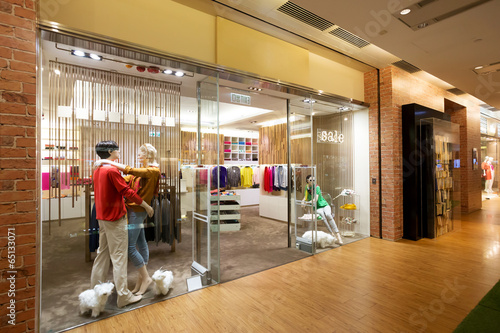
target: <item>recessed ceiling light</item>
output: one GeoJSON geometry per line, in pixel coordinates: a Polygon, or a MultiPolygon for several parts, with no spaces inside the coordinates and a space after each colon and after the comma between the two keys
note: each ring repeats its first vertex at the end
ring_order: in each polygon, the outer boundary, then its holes
{"type": "Polygon", "coordinates": [[[250,121],[251,124],[254,124],[258,121],[253,120],[255,121],[250,121]]]}
{"type": "Polygon", "coordinates": [[[92,59],[101,61],[102,59],[102,57],[96,54],[92,53],[88,56],[90,56],[91,59],[92,57],[92,59]]]}
{"type": "Polygon", "coordinates": [[[475,70],[479,69],[482,69],[484,67],[482,66],[477,66],[473,69],[477,69],[475,70]]]}
{"type": "Polygon", "coordinates": [[[176,71],[175,74],[175,76],[180,77],[184,76],[185,74],[184,73],[180,71],[176,71]]]}
{"type": "Polygon", "coordinates": [[[174,72],[172,70],[168,69],[167,69],[162,72],[165,74],[171,74],[174,72]]]}
{"type": "Polygon", "coordinates": [[[410,13],[411,11],[411,9],[407,8],[400,11],[401,16],[402,15],[406,15],[410,13]]]}
{"type": "Polygon", "coordinates": [[[86,53],[80,50],[72,50],[71,53],[73,55],[81,57],[85,57],[86,54],[84,54],[86,53]]]}

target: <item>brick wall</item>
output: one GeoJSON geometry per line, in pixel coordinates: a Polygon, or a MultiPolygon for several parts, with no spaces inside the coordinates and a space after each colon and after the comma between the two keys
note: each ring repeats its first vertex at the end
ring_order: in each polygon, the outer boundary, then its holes
{"type": "Polygon", "coordinates": [[[35,24],[36,16],[35,5],[32,0],[0,0],[0,243],[1,255],[0,268],[1,272],[0,283],[0,332],[20,332],[35,331],[35,293],[37,256],[36,251],[36,152],[36,28],[35,24]],[[9,267],[8,255],[8,230],[15,230],[15,267],[9,267]],[[8,309],[11,299],[15,301],[15,312],[16,325],[9,324],[8,309]],[[6,279],[11,275],[8,271],[15,271],[15,296],[9,295],[10,281],[6,279]]]}
{"type": "MultiPolygon", "coordinates": [[[[380,70],[380,94],[381,114],[380,119],[381,139],[382,199],[382,238],[392,240],[397,240],[403,237],[402,218],[402,170],[401,111],[404,104],[416,103],[443,112],[445,110],[445,98],[464,107],[461,115],[454,115],[454,121],[461,124],[461,150],[461,166],[463,211],[470,212],[481,208],[481,193],[480,170],[473,171],[471,162],[472,148],[480,149],[479,116],[479,107],[480,101],[468,95],[458,96],[452,94],[396,67],[391,66],[380,70]]],[[[376,70],[365,74],[365,101],[371,104],[370,109],[370,176],[378,180],[378,139],[377,118],[378,114],[377,103],[377,75],[376,70]]],[[[371,184],[371,236],[379,236],[379,218],[378,205],[380,201],[379,186],[371,184]]]]}

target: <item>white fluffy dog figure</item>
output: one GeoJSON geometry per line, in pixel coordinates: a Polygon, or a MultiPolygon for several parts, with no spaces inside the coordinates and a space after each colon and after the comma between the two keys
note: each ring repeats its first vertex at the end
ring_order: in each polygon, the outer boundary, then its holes
{"type": "Polygon", "coordinates": [[[152,279],[154,283],[153,288],[154,295],[160,295],[158,294],[166,295],[168,292],[170,288],[173,281],[173,273],[170,271],[159,269],[152,275],[152,279]]]}
{"type": "MultiPolygon", "coordinates": [[[[317,231],[316,236],[316,243],[319,247],[320,248],[324,248],[328,246],[333,246],[335,242],[335,237],[330,234],[326,233],[322,231],[317,231]]],[[[308,239],[312,241],[313,232],[312,231],[308,231],[304,233],[302,237],[308,239]]]]}
{"type": "Polygon", "coordinates": [[[106,304],[108,297],[113,293],[114,284],[110,282],[102,283],[96,285],[93,289],[89,289],[84,291],[79,295],[80,307],[80,313],[83,314],[89,310],[92,310],[91,316],[96,317],[102,312],[106,304]]]}

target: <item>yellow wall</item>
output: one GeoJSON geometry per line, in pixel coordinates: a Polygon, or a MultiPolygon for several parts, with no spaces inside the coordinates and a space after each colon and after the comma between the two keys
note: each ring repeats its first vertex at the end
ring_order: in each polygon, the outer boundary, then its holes
{"type": "Polygon", "coordinates": [[[313,88],[337,95],[364,101],[364,81],[362,72],[313,53],[303,48],[228,20],[194,9],[171,0],[40,0],[40,18],[45,21],[57,22],[63,26],[126,41],[168,53],[183,56],[248,72],[264,77],[313,88]]]}
{"type": "Polygon", "coordinates": [[[309,75],[310,87],[339,95],[363,101],[364,99],[364,73],[362,72],[348,67],[312,53],[309,53],[309,75]]]}
{"type": "Polygon", "coordinates": [[[217,55],[216,59],[218,64],[232,68],[236,68],[253,73],[257,73],[261,76],[277,79],[286,82],[291,82],[309,87],[309,51],[294,45],[228,20],[218,17],[217,20],[217,55]]]}
{"type": "Polygon", "coordinates": [[[48,21],[53,21],[66,26],[130,42],[174,54],[190,57],[206,62],[215,63],[215,26],[216,20],[214,16],[193,9],[169,0],[40,0],[40,19],[48,21]]]}

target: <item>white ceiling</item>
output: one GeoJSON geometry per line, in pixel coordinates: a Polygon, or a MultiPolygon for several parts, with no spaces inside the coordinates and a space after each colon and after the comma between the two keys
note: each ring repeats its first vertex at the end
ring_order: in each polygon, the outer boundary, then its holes
{"type": "MultiPolygon", "coordinates": [[[[310,0],[295,0],[297,4],[341,26],[352,33],[365,33],[365,39],[404,60],[472,95],[490,105],[500,109],[500,72],[482,76],[476,74],[473,70],[476,66],[496,63],[500,61],[500,21],[497,16],[500,12],[500,1],[496,0],[490,1],[416,31],[409,27],[392,15],[384,17],[383,13],[393,13],[415,4],[421,1],[354,0],[346,1],[310,0]],[[401,5],[388,8],[392,2],[401,5]],[[368,29],[373,28],[373,33],[368,29]]],[[[445,7],[449,4],[458,6],[475,1],[451,0],[438,0],[421,9],[422,11],[432,9],[427,15],[437,15],[441,7],[445,7]]],[[[418,10],[406,16],[419,16],[418,10]]]]}
{"type": "Polygon", "coordinates": [[[313,42],[338,51],[374,67],[381,68],[401,59],[423,70],[415,74],[444,89],[457,88],[476,97],[487,104],[500,109],[500,71],[479,76],[473,71],[476,66],[493,64],[500,61],[500,0],[491,0],[458,13],[452,13],[446,17],[446,13],[467,5],[477,3],[477,0],[351,0],[347,1],[317,0],[292,0],[293,3],[329,21],[353,34],[372,44],[362,48],[355,47],[329,34],[327,30],[321,31],[278,11],[277,8],[286,3],[286,0],[259,0],[247,1],[219,0],[212,2],[218,15],[246,24],[265,32],[277,28],[261,23],[264,21],[313,42]],[[402,23],[399,11],[407,6],[414,10],[404,18],[409,24],[402,23]],[[241,11],[259,19],[252,23],[249,18],[244,19],[241,11]],[[419,29],[414,26],[421,22],[430,23],[427,27],[419,29]],[[426,6],[419,7],[419,3],[426,6]]]}

